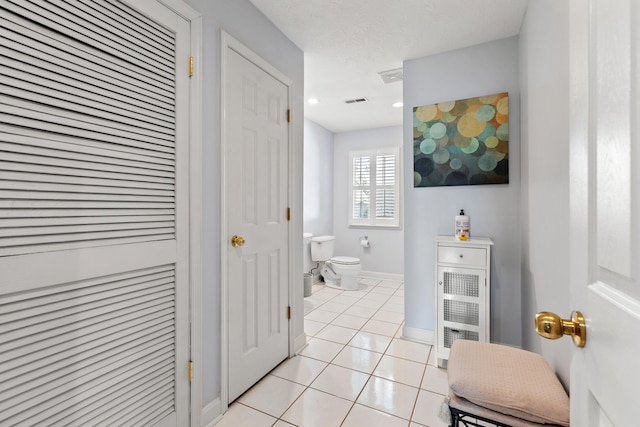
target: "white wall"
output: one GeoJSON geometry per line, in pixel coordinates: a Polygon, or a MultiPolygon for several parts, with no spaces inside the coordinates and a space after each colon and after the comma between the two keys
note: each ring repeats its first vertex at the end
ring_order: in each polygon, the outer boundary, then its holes
{"type": "Polygon", "coordinates": [[[520,125],[518,59],[518,37],[506,39],[409,61],[404,62],[404,121],[405,201],[405,304],[406,326],[427,332],[426,337],[435,331],[436,312],[435,293],[435,236],[440,234],[453,235],[454,217],[462,207],[471,219],[471,236],[490,236],[494,241],[491,264],[491,341],[520,346],[522,341],[521,295],[520,170],[520,125]],[[509,184],[418,188],[413,188],[413,107],[501,92],[509,91],[509,122],[510,132],[509,155],[509,184]]]}
{"type": "Polygon", "coordinates": [[[565,385],[569,386],[569,356],[572,344],[570,339],[551,341],[542,339],[534,332],[533,319],[536,312],[543,311],[552,311],[566,318],[570,315],[568,254],[569,246],[569,3],[552,0],[537,0],[529,4],[520,36],[522,120],[522,250],[523,260],[522,269],[523,347],[542,354],[557,372],[565,385]]]}
{"type": "Polygon", "coordinates": [[[304,119],[304,185],[303,226],[304,232],[311,233],[315,236],[333,234],[333,167],[334,145],[334,135],[322,126],[308,119],[304,119]]]}
{"type": "Polygon", "coordinates": [[[351,256],[360,258],[363,271],[397,274],[403,274],[403,265],[404,235],[402,229],[354,228],[349,228],[348,223],[349,208],[348,203],[349,164],[349,151],[390,147],[397,147],[402,145],[402,126],[394,126],[366,130],[340,133],[334,135],[334,173],[333,184],[334,200],[333,233],[336,237],[336,255],[345,256],[351,256]],[[363,248],[360,244],[360,236],[368,236],[370,248],[363,248]]]}
{"type": "MultiPolygon", "coordinates": [[[[292,199],[292,218],[295,240],[300,242],[298,248],[293,248],[297,259],[293,266],[295,277],[302,277],[302,189],[303,93],[304,63],[303,52],[289,40],[247,0],[186,0],[187,3],[202,14],[204,34],[203,47],[203,71],[205,76],[203,86],[204,189],[203,296],[203,358],[205,363],[203,367],[203,402],[205,406],[220,396],[220,353],[221,349],[220,312],[220,173],[220,122],[221,118],[220,103],[220,33],[222,29],[252,50],[293,80],[292,92],[292,152],[295,162],[292,199]]],[[[296,336],[303,333],[302,300],[302,285],[300,289],[300,307],[294,307],[294,332],[296,336]]]]}

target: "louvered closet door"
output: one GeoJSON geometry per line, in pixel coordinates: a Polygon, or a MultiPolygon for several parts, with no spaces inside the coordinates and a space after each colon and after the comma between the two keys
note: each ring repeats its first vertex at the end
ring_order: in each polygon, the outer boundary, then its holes
{"type": "Polygon", "coordinates": [[[90,426],[189,425],[187,371],[188,349],[188,79],[186,68],[189,51],[189,23],[155,1],[134,1],[131,6],[116,0],[88,0],[0,1],[0,425],[67,425],[90,426]]]}

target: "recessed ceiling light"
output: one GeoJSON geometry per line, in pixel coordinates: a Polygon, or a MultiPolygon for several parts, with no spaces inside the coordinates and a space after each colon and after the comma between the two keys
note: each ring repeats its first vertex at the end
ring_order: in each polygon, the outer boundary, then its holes
{"type": "Polygon", "coordinates": [[[310,98],[307,100],[308,104],[314,105],[319,103],[319,100],[315,98],[310,98]]]}
{"type": "Polygon", "coordinates": [[[392,107],[397,108],[403,107],[403,102],[396,102],[392,104],[392,107]]]}

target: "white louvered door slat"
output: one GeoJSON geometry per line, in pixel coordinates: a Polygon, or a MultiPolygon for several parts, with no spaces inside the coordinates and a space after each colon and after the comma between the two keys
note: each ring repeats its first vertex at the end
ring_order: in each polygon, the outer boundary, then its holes
{"type": "Polygon", "coordinates": [[[175,65],[188,62],[190,24],[156,0],[138,0],[130,6],[122,0],[53,0],[45,2],[0,0],[0,425],[188,425],[188,381],[184,372],[188,356],[188,143],[188,75],[175,65]]]}
{"type": "MultiPolygon", "coordinates": [[[[128,95],[123,89],[129,89],[142,96],[144,102],[157,107],[170,114],[173,86],[161,86],[155,81],[159,79],[156,74],[118,59],[104,55],[101,51],[66,38],[54,31],[41,27],[33,30],[28,20],[6,13],[0,21],[0,45],[18,54],[17,59],[25,59],[25,63],[34,65],[41,64],[40,59],[52,65],[37,68],[44,77],[60,76],[50,80],[58,80],[75,88],[73,81],[78,80],[77,84],[90,83],[85,87],[95,93],[118,95],[128,95]],[[95,84],[100,81],[113,85],[112,92],[95,84]],[[65,74],[71,74],[66,79],[65,74]]],[[[20,66],[14,59],[7,59],[6,65],[20,66]]],[[[27,68],[25,74],[35,70],[27,68]]],[[[163,80],[169,84],[173,82],[163,80]]]]}
{"type": "Polygon", "coordinates": [[[78,145],[78,140],[71,136],[58,134],[54,136],[51,134],[39,129],[30,129],[22,128],[19,135],[15,133],[15,126],[10,126],[0,123],[0,131],[5,137],[7,142],[11,142],[19,144],[38,146],[44,145],[49,148],[59,147],[63,151],[68,151],[69,147],[74,148],[73,152],[95,154],[101,155],[105,157],[127,158],[133,160],[138,160],[143,159],[151,163],[174,164],[175,158],[174,154],[170,152],[145,150],[129,145],[115,145],[104,141],[84,139],[82,141],[82,145],[78,145]]]}
{"type": "Polygon", "coordinates": [[[90,22],[84,21],[82,25],[77,23],[78,20],[64,9],[57,8],[48,2],[39,2],[35,3],[20,1],[13,5],[14,0],[10,0],[6,5],[8,10],[17,11],[37,23],[69,36],[78,42],[91,46],[99,46],[107,55],[129,61],[141,68],[145,68],[152,73],[156,73],[167,79],[173,79],[172,56],[160,57],[143,54],[133,49],[128,39],[119,37],[112,33],[102,31],[90,22]]]}

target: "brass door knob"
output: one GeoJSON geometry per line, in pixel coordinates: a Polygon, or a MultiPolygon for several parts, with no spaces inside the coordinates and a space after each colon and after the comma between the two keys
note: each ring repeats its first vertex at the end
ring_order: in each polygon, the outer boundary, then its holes
{"type": "Polygon", "coordinates": [[[244,238],[240,236],[234,235],[231,239],[231,243],[233,247],[243,246],[245,244],[245,240],[244,238]]]}
{"type": "Polygon", "coordinates": [[[549,312],[541,312],[535,315],[535,321],[536,332],[543,337],[549,339],[557,339],[565,335],[571,335],[574,343],[578,347],[584,347],[586,343],[586,327],[584,318],[579,311],[574,311],[570,320],[560,318],[557,314],[549,312]]]}

